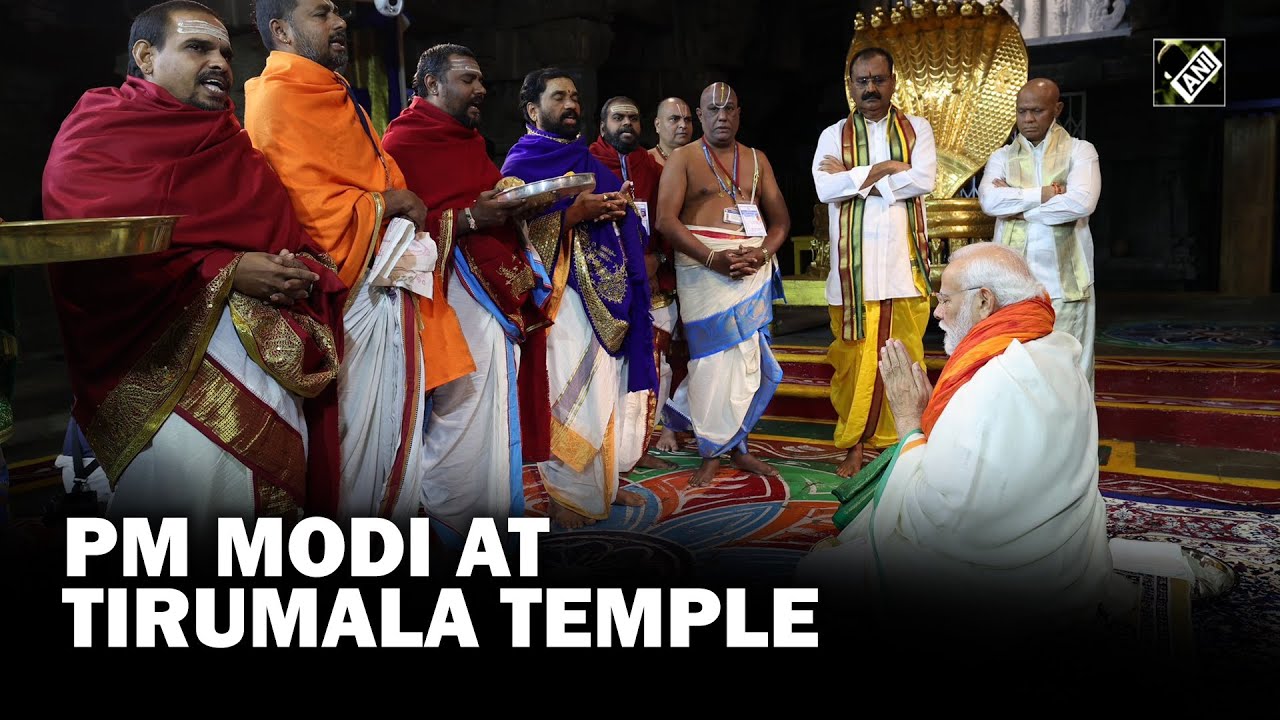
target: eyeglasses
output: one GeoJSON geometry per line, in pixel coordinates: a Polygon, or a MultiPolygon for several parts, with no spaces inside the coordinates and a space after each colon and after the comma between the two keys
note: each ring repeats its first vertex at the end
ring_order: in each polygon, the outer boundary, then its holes
{"type": "Polygon", "coordinates": [[[872,84],[878,87],[883,86],[892,81],[892,77],[878,76],[864,77],[860,77],[854,78],[854,84],[859,87],[865,87],[872,84]]]}
{"type": "Polygon", "coordinates": [[[975,286],[950,294],[938,292],[932,293],[933,297],[937,300],[939,304],[946,304],[950,302],[951,298],[974,290],[981,289],[982,286],[975,286]]]}

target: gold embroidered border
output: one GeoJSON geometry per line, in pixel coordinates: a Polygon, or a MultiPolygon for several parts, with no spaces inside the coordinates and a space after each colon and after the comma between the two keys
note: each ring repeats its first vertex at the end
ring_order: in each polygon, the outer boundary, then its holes
{"type": "Polygon", "coordinates": [[[598,449],[580,435],[567,427],[560,421],[553,417],[551,421],[551,450],[554,456],[564,463],[570,466],[575,472],[583,473],[596,455],[604,449],[598,449]]]}
{"type": "Polygon", "coordinates": [[[522,264],[518,270],[514,270],[508,267],[499,267],[498,271],[506,281],[510,289],[512,294],[517,296],[528,292],[534,289],[535,283],[532,268],[527,264],[522,264]]]}
{"type": "Polygon", "coordinates": [[[221,315],[222,306],[231,290],[232,278],[241,256],[237,255],[179,315],[102,402],[86,432],[86,436],[113,487],[120,475],[152,438],[171,413],[196,374],[221,315]]]}
{"type": "Polygon", "coordinates": [[[603,445],[600,451],[604,476],[604,501],[606,517],[612,503],[616,496],[619,475],[616,458],[616,436],[615,431],[617,414],[616,410],[611,415],[606,428],[603,445]]]}
{"type": "Polygon", "coordinates": [[[218,439],[217,443],[252,466],[257,501],[267,502],[270,507],[259,506],[259,514],[276,514],[290,511],[305,498],[306,461],[302,437],[289,425],[277,416],[273,409],[228,376],[225,370],[205,357],[178,405],[184,413],[218,439]],[[274,488],[282,492],[264,491],[263,486],[274,488]],[[284,507],[284,500],[294,503],[294,507],[284,507]]]}
{"type": "Polygon", "coordinates": [[[615,304],[621,304],[626,296],[628,281],[625,253],[620,264],[611,249],[587,242],[580,246],[581,254],[585,257],[586,267],[590,272],[587,277],[598,295],[606,301],[615,304]]]}
{"type": "MultiPolygon", "coordinates": [[[[437,270],[443,275],[448,269],[448,264],[451,260],[451,254],[455,241],[454,233],[455,213],[454,209],[447,209],[442,212],[439,225],[439,236],[435,238],[437,244],[438,256],[437,270]]],[[[446,281],[444,285],[447,291],[448,284],[446,281]]]]}
{"type": "Polygon", "coordinates": [[[370,264],[380,244],[383,232],[382,224],[385,207],[385,201],[381,193],[370,193],[375,205],[375,221],[373,225],[373,236],[370,241],[368,250],[361,266],[361,270],[351,288],[343,311],[349,310],[357,296],[358,291],[362,288],[365,279],[370,268],[370,264]]]}
{"type": "Polygon", "coordinates": [[[668,307],[675,302],[677,296],[674,291],[654,291],[651,296],[651,309],[660,309],[668,307]]]}
{"type": "MultiPolygon", "coordinates": [[[[648,454],[653,440],[653,432],[656,428],[657,424],[657,391],[651,390],[647,392],[647,398],[646,421],[644,426],[649,431],[645,433],[642,444],[641,458],[648,454]]],[[[655,350],[655,360],[659,355],[655,350]]]]}
{"type": "Polygon", "coordinates": [[[338,269],[336,263],[328,253],[321,252],[317,256],[307,252],[296,253],[297,257],[307,258],[311,259],[336,274],[338,274],[338,269]]]}
{"type": "Polygon", "coordinates": [[[544,264],[549,266],[556,261],[558,253],[558,242],[560,238],[562,227],[562,213],[548,213],[529,222],[528,227],[529,240],[544,264]]]}
{"type": "MultiPolygon", "coordinates": [[[[563,216],[562,212],[548,214],[529,223],[529,242],[538,253],[540,259],[549,269],[552,286],[552,291],[543,308],[549,324],[555,321],[568,282],[572,244],[561,240],[563,216]]],[[[574,234],[582,230],[575,227],[574,234]]],[[[526,328],[527,333],[535,328],[526,328]]]]}
{"type": "Polygon", "coordinates": [[[306,398],[316,397],[338,374],[339,358],[331,329],[305,315],[293,314],[294,318],[315,341],[322,350],[324,357],[323,367],[318,372],[306,373],[303,368],[306,343],[286,320],[283,314],[289,311],[234,291],[229,298],[232,319],[243,346],[253,361],[291,392],[306,398]]]}
{"type": "Polygon", "coordinates": [[[620,350],[629,328],[629,322],[614,318],[602,301],[592,280],[583,249],[583,240],[589,242],[583,229],[575,228],[573,244],[575,270],[578,280],[578,286],[592,325],[596,330],[603,345],[610,354],[615,354],[620,350]]]}

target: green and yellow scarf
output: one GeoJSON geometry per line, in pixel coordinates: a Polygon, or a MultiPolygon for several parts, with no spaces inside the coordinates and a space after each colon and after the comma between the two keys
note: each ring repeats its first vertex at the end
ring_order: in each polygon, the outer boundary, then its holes
{"type": "MultiPolygon", "coordinates": [[[[1023,188],[1043,186],[1055,182],[1064,183],[1070,170],[1073,144],[1071,135],[1055,122],[1043,142],[1047,143],[1044,153],[1041,178],[1037,181],[1035,150],[1026,138],[1019,135],[1010,146],[1006,159],[1006,182],[1010,187],[1023,188]]],[[[1049,226],[1052,232],[1059,261],[1059,274],[1064,300],[1071,302],[1088,298],[1090,283],[1086,259],[1074,233],[1075,222],[1049,226]]],[[[1004,220],[998,241],[1026,256],[1028,237],[1028,222],[1022,218],[1004,220]]]]}
{"type": "MultiPolygon", "coordinates": [[[[866,334],[863,289],[862,231],[866,200],[856,195],[840,204],[840,216],[838,246],[839,272],[843,310],[841,339],[847,341],[864,339],[866,334]]],[[[923,197],[914,197],[906,200],[908,215],[907,242],[911,249],[913,262],[913,278],[920,293],[925,296],[928,292],[928,249],[923,197]]],[[[843,163],[847,168],[871,165],[866,119],[859,113],[853,112],[844,128],[842,142],[843,163]]],[[[892,106],[887,130],[891,159],[911,163],[916,138],[914,129],[904,113],[892,106]]]]}

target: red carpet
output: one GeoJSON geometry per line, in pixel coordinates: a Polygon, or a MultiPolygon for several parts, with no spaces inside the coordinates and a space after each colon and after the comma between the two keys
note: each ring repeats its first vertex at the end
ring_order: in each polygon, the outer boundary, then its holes
{"type": "MultiPolygon", "coordinates": [[[[1104,438],[1271,452],[1280,451],[1280,361],[1157,357],[1100,356],[1094,368],[1100,435],[1104,438]]],[[[836,415],[829,401],[829,385],[832,369],[825,361],[825,348],[778,345],[774,347],[785,373],[785,380],[767,411],[768,415],[835,421],[836,415]]],[[[925,355],[931,378],[935,381],[946,358],[939,354],[925,355]]]]}

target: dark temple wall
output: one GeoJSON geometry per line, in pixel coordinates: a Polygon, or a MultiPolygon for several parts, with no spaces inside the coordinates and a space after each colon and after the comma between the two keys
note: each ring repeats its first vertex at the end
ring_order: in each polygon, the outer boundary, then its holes
{"type": "MultiPolygon", "coordinates": [[[[814,196],[808,167],[819,131],[848,112],[843,95],[843,64],[852,35],[854,13],[874,7],[874,2],[727,0],[406,0],[405,69],[411,73],[420,51],[437,42],[458,42],[474,48],[484,68],[489,89],[484,128],[499,158],[523,130],[515,111],[520,81],[529,70],[557,63],[578,73],[592,135],[600,101],[613,94],[631,95],[644,110],[645,144],[653,144],[652,111],[661,98],[675,94],[695,103],[703,86],[721,79],[738,89],[743,107],[740,139],[769,155],[791,210],[794,234],[811,233],[814,196]]],[[[1103,173],[1103,196],[1093,220],[1100,290],[1216,290],[1218,281],[1223,125],[1230,113],[1275,112],[1238,106],[1247,101],[1277,99],[1272,39],[1280,34],[1280,7],[1262,0],[1223,4],[1170,0],[1131,0],[1127,9],[1130,35],[1068,44],[1032,45],[1032,73],[1057,79],[1064,91],[1086,93],[1087,138],[1099,148],[1103,173]],[[1228,109],[1150,107],[1152,37],[1228,37],[1228,109]]],[[[40,175],[48,147],[59,124],[84,89],[121,82],[129,22],[146,1],[0,0],[0,21],[9,32],[0,49],[5,71],[0,86],[5,166],[0,192],[0,216],[13,220],[37,217],[40,175]]],[[[236,46],[236,101],[242,103],[242,82],[260,71],[265,54],[252,26],[249,0],[222,0],[208,3],[229,20],[236,46]]]]}

